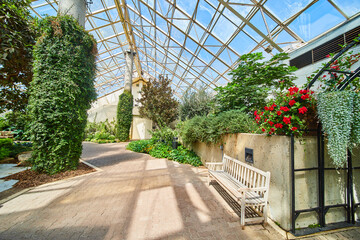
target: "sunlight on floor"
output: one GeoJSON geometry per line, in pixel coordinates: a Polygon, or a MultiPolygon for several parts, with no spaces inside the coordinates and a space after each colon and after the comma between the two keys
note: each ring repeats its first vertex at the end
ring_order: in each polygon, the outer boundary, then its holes
{"type": "Polygon", "coordinates": [[[157,239],[182,230],[184,227],[180,211],[177,205],[176,197],[172,187],[166,187],[143,191],[139,194],[135,209],[132,215],[132,218],[129,229],[127,239],[157,239]]]}

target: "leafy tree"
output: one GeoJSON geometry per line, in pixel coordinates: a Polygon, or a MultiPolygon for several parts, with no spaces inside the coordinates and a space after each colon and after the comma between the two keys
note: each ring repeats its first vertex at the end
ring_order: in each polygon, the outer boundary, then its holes
{"type": "Polygon", "coordinates": [[[42,33],[34,48],[34,77],[31,83],[28,109],[31,119],[30,131],[33,144],[32,163],[33,169],[42,172],[53,174],[58,172],[77,168],[82,150],[82,142],[87,121],[87,111],[91,106],[91,102],[97,98],[94,86],[96,66],[95,59],[97,53],[96,42],[93,37],[70,16],[46,17],[38,24],[42,33]]]}
{"type": "Polygon", "coordinates": [[[2,0],[0,3],[0,34],[1,38],[0,43],[0,112],[3,112],[7,110],[24,111],[28,101],[28,94],[27,89],[32,79],[32,50],[35,43],[37,32],[33,24],[34,19],[30,16],[29,7],[32,0],[2,0]]]}
{"type": "Polygon", "coordinates": [[[132,113],[133,107],[133,97],[131,93],[127,91],[124,91],[119,97],[118,107],[117,112],[117,128],[116,137],[121,141],[125,141],[129,140],[129,133],[132,121],[132,117],[133,117],[132,113]]]}
{"type": "Polygon", "coordinates": [[[170,79],[161,75],[160,75],[158,80],[152,79],[143,87],[141,92],[142,96],[138,101],[140,105],[139,110],[140,115],[149,119],[153,121],[157,127],[168,125],[176,119],[178,115],[178,101],[173,98],[173,91],[170,86],[170,79]]]}
{"type": "Polygon", "coordinates": [[[204,86],[201,86],[199,90],[200,91],[193,91],[189,90],[185,92],[181,99],[181,102],[179,106],[179,111],[180,119],[183,121],[187,119],[190,119],[196,116],[205,116],[210,112],[212,108],[211,105],[213,100],[213,96],[209,93],[206,90],[204,86]]]}
{"type": "Polygon", "coordinates": [[[296,67],[286,65],[282,61],[289,58],[286,53],[281,53],[277,54],[267,61],[262,61],[264,58],[261,52],[258,53],[243,54],[239,60],[239,66],[235,69],[231,71],[232,81],[225,86],[216,88],[217,93],[216,97],[216,101],[219,111],[225,111],[233,109],[242,109],[247,112],[251,112],[255,109],[259,109],[265,106],[267,97],[271,89],[282,89],[292,86],[295,76],[291,75],[296,69],[296,67]]]}

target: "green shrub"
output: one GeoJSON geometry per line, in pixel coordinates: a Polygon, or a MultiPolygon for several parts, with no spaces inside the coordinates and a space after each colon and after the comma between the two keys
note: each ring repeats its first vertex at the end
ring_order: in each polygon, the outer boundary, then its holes
{"type": "Polygon", "coordinates": [[[202,163],[200,159],[196,154],[195,152],[189,150],[182,146],[178,146],[178,148],[177,149],[173,149],[169,154],[168,159],[176,161],[182,163],[189,164],[196,167],[202,165],[202,163]]]}
{"type": "Polygon", "coordinates": [[[190,144],[197,141],[208,143],[218,143],[223,135],[227,134],[238,133],[245,133],[255,131],[257,128],[255,123],[247,114],[242,111],[238,110],[230,110],[232,111],[223,112],[217,115],[218,116],[213,115],[205,117],[197,116],[178,125],[179,134],[183,142],[187,144],[190,144]]]}
{"type": "Polygon", "coordinates": [[[117,130],[116,137],[121,141],[125,141],[129,140],[129,134],[132,121],[133,97],[131,93],[126,91],[119,96],[119,99],[117,113],[117,130]]]}
{"type": "Polygon", "coordinates": [[[138,140],[140,141],[135,141],[131,142],[127,145],[127,149],[135,152],[144,153],[148,153],[148,150],[149,148],[152,144],[153,143],[152,140],[138,140]]]}
{"type": "Polygon", "coordinates": [[[70,16],[59,16],[55,17],[46,17],[38,24],[42,33],[34,48],[34,77],[30,89],[30,96],[28,110],[32,120],[30,129],[33,145],[32,164],[34,170],[51,174],[77,168],[82,150],[82,142],[87,119],[87,111],[91,106],[91,102],[96,99],[94,84],[96,67],[95,58],[97,53],[96,42],[93,37],[70,16]]]}
{"type": "Polygon", "coordinates": [[[150,131],[152,138],[151,139],[156,142],[159,141],[161,141],[169,145],[171,145],[174,138],[175,137],[177,136],[177,132],[168,127],[164,127],[153,131],[150,131]]]}
{"type": "Polygon", "coordinates": [[[10,156],[11,152],[11,150],[7,148],[3,147],[0,147],[0,160],[4,159],[5,158],[10,156]]]}
{"type": "Polygon", "coordinates": [[[3,138],[5,139],[0,139],[0,148],[4,148],[11,149],[13,145],[13,140],[9,138],[3,138]]]}
{"type": "Polygon", "coordinates": [[[13,143],[12,139],[7,138],[5,139],[0,139],[0,160],[7,157],[14,157],[18,154],[22,152],[28,151],[32,149],[32,144],[30,143],[13,143]]]}
{"type": "Polygon", "coordinates": [[[172,149],[169,145],[161,142],[156,142],[158,143],[153,144],[151,148],[150,147],[149,155],[153,156],[151,157],[162,158],[167,158],[169,155],[172,149]]]}
{"type": "Polygon", "coordinates": [[[195,152],[189,150],[182,146],[180,146],[176,149],[172,149],[171,146],[160,141],[161,142],[152,140],[142,140],[130,142],[127,147],[127,149],[136,152],[147,153],[154,157],[159,158],[168,158],[169,160],[173,160],[182,163],[186,164],[190,164],[197,167],[202,165],[201,159],[197,156],[195,152]]]}

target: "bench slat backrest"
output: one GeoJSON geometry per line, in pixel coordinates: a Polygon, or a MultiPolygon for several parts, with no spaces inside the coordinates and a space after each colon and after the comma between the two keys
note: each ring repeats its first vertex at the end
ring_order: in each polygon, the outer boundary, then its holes
{"type": "MultiPolygon", "coordinates": [[[[261,170],[240,161],[229,156],[224,153],[223,160],[223,171],[227,172],[231,176],[237,181],[243,185],[249,188],[264,188],[269,189],[270,179],[270,172],[265,172],[261,170]]],[[[264,197],[267,199],[267,190],[264,197]]]]}

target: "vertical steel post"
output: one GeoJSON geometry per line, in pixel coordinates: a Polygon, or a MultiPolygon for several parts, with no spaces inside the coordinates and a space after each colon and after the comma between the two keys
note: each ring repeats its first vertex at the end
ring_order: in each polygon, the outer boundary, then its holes
{"type": "Polygon", "coordinates": [[[318,153],[318,178],[319,190],[318,194],[319,204],[319,223],[321,227],[325,227],[325,197],[324,190],[325,192],[324,185],[324,138],[321,129],[319,125],[318,132],[318,151],[319,149],[318,153]]]}
{"type": "Polygon", "coordinates": [[[347,218],[348,223],[355,223],[355,215],[353,191],[353,185],[352,166],[352,157],[351,152],[349,149],[347,152],[348,167],[347,165],[347,211],[348,209],[347,214],[348,220],[347,218]]]}

